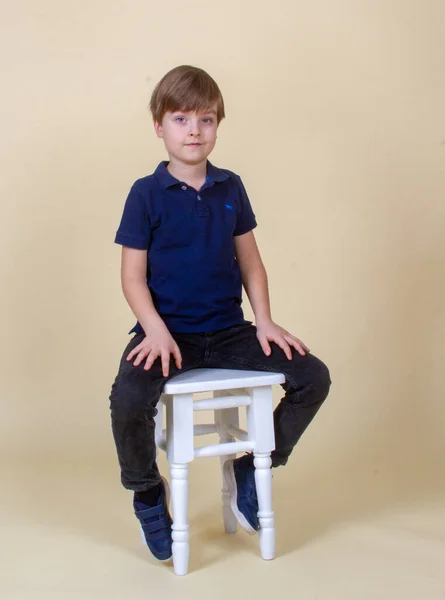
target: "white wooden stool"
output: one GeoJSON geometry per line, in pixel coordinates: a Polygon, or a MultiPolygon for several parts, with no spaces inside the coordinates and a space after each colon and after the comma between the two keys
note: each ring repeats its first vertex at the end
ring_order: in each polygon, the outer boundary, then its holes
{"type": "MultiPolygon", "coordinates": [[[[188,496],[188,463],[199,457],[221,456],[221,466],[226,460],[235,458],[237,453],[249,451],[254,453],[255,478],[259,509],[258,515],[260,524],[259,537],[261,556],[267,560],[274,558],[275,544],[274,514],[272,508],[272,481],[270,453],[275,448],[272,397],[272,385],[285,382],[284,374],[253,371],[215,369],[196,369],[174,377],[166,384],[158,405],[156,420],[156,446],[166,451],[171,471],[171,492],[173,515],[172,535],[174,572],[178,575],[185,575],[188,570],[189,555],[188,496]],[[194,436],[217,432],[221,443],[194,448],[194,436]],[[214,410],[214,424],[194,425],[193,412],[205,410],[214,410]],[[238,407],[247,407],[247,431],[240,429],[238,407]],[[193,393],[213,392],[213,397],[193,401],[193,393]],[[164,404],[166,408],[166,429],[163,431],[163,408],[164,404]]],[[[237,522],[231,507],[231,494],[223,478],[222,500],[224,525],[226,533],[234,533],[237,528],[237,522]]]]}

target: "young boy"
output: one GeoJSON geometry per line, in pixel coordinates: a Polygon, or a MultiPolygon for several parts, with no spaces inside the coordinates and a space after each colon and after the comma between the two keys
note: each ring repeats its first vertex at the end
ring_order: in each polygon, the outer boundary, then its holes
{"type": "MultiPolygon", "coordinates": [[[[121,275],[123,294],[139,322],[130,332],[135,334],[124,351],[110,397],[112,426],[124,487],[134,492],[134,509],[144,531],[148,547],[158,560],[167,560],[172,556],[171,519],[167,504],[167,483],[157,470],[154,434],[156,406],[166,381],[176,374],[197,368],[214,368],[260,370],[285,373],[286,381],[283,387],[286,393],[274,413],[276,448],[272,454],[272,467],[285,465],[292,450],[326,398],[331,383],[327,367],[311,353],[303,342],[273,322],[271,317],[266,273],[253,234],[256,220],[240,177],[229,170],[216,168],[207,159],[216,143],[218,125],[224,117],[223,98],[215,81],[203,70],[189,66],[179,66],[165,75],[153,92],[150,105],[157,136],[163,139],[170,161],[161,162],[153,174],[137,180],[129,193],[115,241],[123,246],[121,275]],[[256,326],[244,319],[240,303],[243,284],[255,315],[256,326]]],[[[230,479],[241,525],[252,534],[259,529],[252,454],[247,454],[226,464],[226,475],[230,479]]]]}

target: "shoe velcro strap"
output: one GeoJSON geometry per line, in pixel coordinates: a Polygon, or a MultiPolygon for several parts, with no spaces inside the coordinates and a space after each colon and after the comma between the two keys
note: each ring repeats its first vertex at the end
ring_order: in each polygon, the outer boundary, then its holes
{"type": "Polygon", "coordinates": [[[138,519],[142,521],[142,520],[156,517],[162,515],[165,511],[164,506],[162,505],[157,505],[159,506],[152,507],[145,509],[135,511],[135,514],[138,519]]]}
{"type": "Polygon", "coordinates": [[[171,528],[163,527],[154,532],[146,531],[144,526],[143,529],[145,536],[146,534],[147,541],[154,541],[158,539],[164,539],[171,536],[171,528]]]}
{"type": "Polygon", "coordinates": [[[142,528],[146,533],[150,533],[167,527],[167,523],[165,519],[155,521],[141,524],[142,528]]]}

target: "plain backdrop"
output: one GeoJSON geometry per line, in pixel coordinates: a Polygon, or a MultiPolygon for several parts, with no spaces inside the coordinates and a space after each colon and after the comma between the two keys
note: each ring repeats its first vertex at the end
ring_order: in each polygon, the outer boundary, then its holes
{"type": "MultiPolygon", "coordinates": [[[[286,467],[274,479],[282,530],[298,496],[293,486],[302,486],[302,520],[310,524],[301,537],[309,540],[329,525],[388,508],[438,500],[444,488],[445,186],[445,8],[442,0],[332,0],[258,2],[229,0],[223,3],[197,1],[160,3],[140,0],[1,1],[0,159],[1,163],[0,445],[6,504],[22,525],[37,497],[46,524],[51,527],[50,508],[63,493],[64,503],[103,489],[120,504],[116,516],[130,509],[129,495],[121,489],[109,419],[108,395],[134,319],[120,289],[120,247],[112,243],[132,181],[151,172],[166,157],[162,142],[155,137],[147,105],[155,84],[168,70],[182,63],[204,68],[219,82],[227,110],[211,161],[242,176],[259,223],[255,233],[269,276],[273,318],[300,338],[331,368],[331,394],[286,467]]],[[[218,518],[217,463],[209,459],[194,466],[191,502],[198,502],[199,493],[214,476],[215,486],[208,498],[209,523],[218,518]]],[[[25,584],[19,575],[6,581],[11,595],[48,588],[25,584]]],[[[82,532],[82,517],[74,521],[82,532]]]]}

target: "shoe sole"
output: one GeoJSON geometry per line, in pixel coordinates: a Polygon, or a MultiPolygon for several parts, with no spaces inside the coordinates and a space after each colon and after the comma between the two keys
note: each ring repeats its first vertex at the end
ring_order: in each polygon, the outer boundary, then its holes
{"type": "MultiPolygon", "coordinates": [[[[167,508],[170,502],[170,487],[168,482],[166,478],[162,476],[161,475],[161,479],[163,483],[166,497],[167,508]]],[[[141,536],[142,544],[148,548],[148,545],[145,538],[145,534],[144,533],[141,524],[140,526],[140,532],[141,536]]],[[[159,562],[168,562],[172,560],[172,555],[168,558],[164,559],[157,558],[156,556],[152,554],[153,558],[159,562]]]]}
{"type": "Polygon", "coordinates": [[[231,493],[231,508],[239,524],[251,535],[254,535],[258,532],[249,523],[246,518],[239,509],[237,505],[237,487],[234,473],[233,460],[231,459],[225,462],[223,468],[223,475],[225,483],[231,493]]]}

